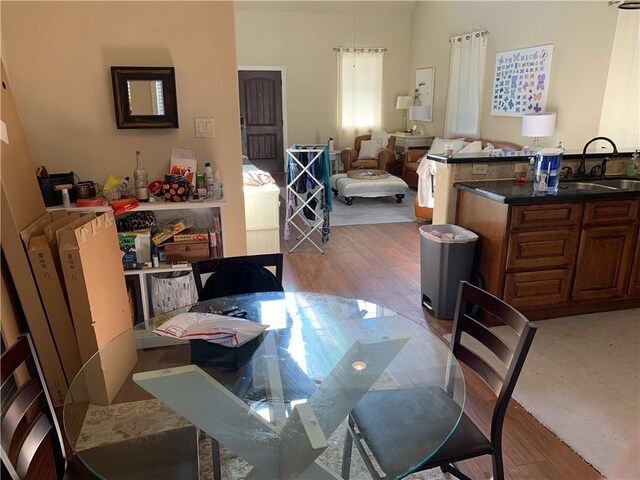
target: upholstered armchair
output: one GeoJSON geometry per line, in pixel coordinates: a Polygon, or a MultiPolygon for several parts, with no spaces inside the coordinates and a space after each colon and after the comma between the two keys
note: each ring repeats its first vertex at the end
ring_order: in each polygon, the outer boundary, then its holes
{"type": "MultiPolygon", "coordinates": [[[[417,187],[418,183],[418,177],[417,170],[421,159],[429,150],[419,149],[405,151],[402,158],[402,171],[401,178],[410,186],[417,187]]],[[[478,140],[482,140],[482,148],[486,147],[488,143],[492,144],[494,148],[500,148],[505,151],[518,151],[522,149],[522,146],[509,142],[470,138],[465,138],[465,141],[470,142],[478,140]]]]}
{"type": "Polygon", "coordinates": [[[364,135],[355,137],[354,148],[348,148],[341,151],[341,160],[344,166],[344,172],[355,169],[378,169],[388,171],[394,174],[395,158],[394,150],[396,137],[392,136],[389,137],[387,148],[379,152],[376,158],[358,158],[361,148],[361,142],[371,139],[371,135],[364,135]]]}

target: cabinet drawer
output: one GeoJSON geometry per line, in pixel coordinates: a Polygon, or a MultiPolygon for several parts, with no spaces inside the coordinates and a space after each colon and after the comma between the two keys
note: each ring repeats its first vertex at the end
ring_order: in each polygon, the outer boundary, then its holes
{"type": "Polygon", "coordinates": [[[507,250],[507,269],[523,269],[557,267],[571,264],[576,255],[578,234],[577,228],[544,231],[546,232],[528,231],[510,233],[507,250]]]}
{"type": "Polygon", "coordinates": [[[538,229],[543,228],[569,226],[578,225],[582,214],[582,203],[567,203],[562,204],[528,205],[513,207],[511,212],[510,225],[511,229],[522,229],[533,228],[538,229]]]}
{"type": "Polygon", "coordinates": [[[618,224],[628,222],[632,222],[638,218],[638,201],[633,199],[626,200],[618,200],[591,202],[586,202],[583,222],[583,226],[592,225],[599,225],[618,224]]]}
{"type": "Polygon", "coordinates": [[[569,283],[571,270],[567,269],[559,269],[529,272],[519,272],[507,274],[505,278],[504,296],[504,300],[515,308],[522,308],[548,306],[567,303],[569,295],[569,283]]]}

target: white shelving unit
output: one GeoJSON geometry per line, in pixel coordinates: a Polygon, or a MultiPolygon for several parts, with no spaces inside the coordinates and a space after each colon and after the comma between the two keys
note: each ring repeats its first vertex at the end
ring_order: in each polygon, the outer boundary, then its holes
{"type": "MultiPolygon", "coordinates": [[[[145,203],[141,203],[134,209],[124,213],[121,215],[142,211],[153,211],[158,221],[162,221],[181,216],[192,216],[198,226],[212,225],[215,213],[222,217],[222,210],[227,202],[223,200],[206,199],[201,201],[192,202],[165,202],[161,201],[145,203]]],[[[173,266],[164,264],[158,267],[130,270],[124,270],[124,276],[129,277],[138,276],[139,292],[143,319],[146,320],[151,317],[151,312],[149,294],[149,275],[153,274],[182,271],[192,271],[191,265],[181,265],[173,266]]],[[[47,211],[65,210],[69,212],[92,213],[104,213],[112,210],[109,205],[90,207],[78,207],[74,203],[68,209],[62,206],[48,207],[47,211]]]]}

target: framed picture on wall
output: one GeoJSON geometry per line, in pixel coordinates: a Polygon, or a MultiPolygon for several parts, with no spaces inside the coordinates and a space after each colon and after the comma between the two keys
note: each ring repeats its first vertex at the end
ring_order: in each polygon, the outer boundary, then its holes
{"type": "Polygon", "coordinates": [[[491,115],[498,116],[520,116],[530,113],[538,113],[546,111],[546,106],[553,52],[553,44],[538,46],[501,52],[496,54],[496,65],[494,77],[494,87],[492,97],[491,115]]]}
{"type": "Polygon", "coordinates": [[[424,68],[420,68],[416,70],[416,79],[414,95],[414,105],[427,107],[427,118],[423,121],[432,121],[433,90],[434,88],[435,67],[426,67],[424,68]]]}

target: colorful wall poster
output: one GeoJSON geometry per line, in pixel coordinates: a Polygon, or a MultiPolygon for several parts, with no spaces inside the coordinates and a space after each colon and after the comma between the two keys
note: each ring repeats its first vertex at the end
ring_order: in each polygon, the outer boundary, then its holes
{"type": "Polygon", "coordinates": [[[548,91],[553,49],[553,44],[545,45],[502,52],[497,52],[491,111],[491,115],[502,116],[521,116],[527,113],[545,112],[548,91]]]}

